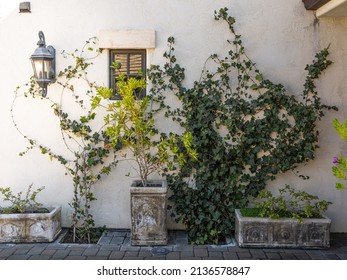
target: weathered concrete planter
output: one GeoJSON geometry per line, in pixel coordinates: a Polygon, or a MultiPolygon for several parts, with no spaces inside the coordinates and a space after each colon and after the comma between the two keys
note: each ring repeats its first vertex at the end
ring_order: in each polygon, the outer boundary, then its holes
{"type": "Polygon", "coordinates": [[[239,246],[242,247],[265,247],[274,248],[278,247],[295,248],[328,248],[330,245],[330,227],[331,221],[329,218],[325,217],[321,219],[304,219],[301,223],[296,219],[289,218],[273,219],[265,218],[243,217],[239,209],[235,209],[235,236],[239,246]]]}
{"type": "Polygon", "coordinates": [[[146,245],[150,246],[163,245],[167,245],[167,227],[166,223],[167,203],[167,182],[162,180],[153,180],[148,182],[150,186],[146,187],[136,187],[138,181],[135,181],[130,188],[131,202],[131,245],[146,245]]]}
{"type": "Polygon", "coordinates": [[[55,240],[55,239],[61,231],[61,207],[46,207],[51,213],[34,213],[12,214],[0,214],[0,243],[9,242],[19,243],[30,242],[51,242],[55,240]]]}

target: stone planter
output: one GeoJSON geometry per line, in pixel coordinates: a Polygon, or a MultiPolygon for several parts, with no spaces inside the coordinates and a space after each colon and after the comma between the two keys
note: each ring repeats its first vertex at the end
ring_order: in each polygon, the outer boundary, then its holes
{"type": "Polygon", "coordinates": [[[61,231],[61,207],[46,207],[51,212],[47,213],[34,213],[12,214],[0,214],[0,243],[11,242],[15,243],[34,242],[50,242],[54,241],[61,231]]]}
{"type": "Polygon", "coordinates": [[[167,182],[162,180],[151,180],[148,187],[137,187],[139,181],[135,181],[130,188],[131,206],[131,245],[146,245],[151,246],[162,245],[166,245],[168,237],[167,232],[166,218],[167,212],[167,182]]]}
{"type": "Polygon", "coordinates": [[[328,248],[330,245],[330,228],[331,220],[326,217],[319,219],[305,219],[301,222],[296,219],[290,218],[273,219],[265,218],[243,217],[239,209],[235,209],[235,236],[239,246],[242,247],[254,247],[277,248],[281,247],[288,248],[328,248]]]}

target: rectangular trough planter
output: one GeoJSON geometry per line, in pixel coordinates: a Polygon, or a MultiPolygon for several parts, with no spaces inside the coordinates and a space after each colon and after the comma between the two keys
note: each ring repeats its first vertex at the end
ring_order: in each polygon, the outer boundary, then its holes
{"type": "Polygon", "coordinates": [[[15,243],[38,242],[50,242],[54,241],[61,231],[61,207],[46,207],[51,212],[47,213],[34,213],[12,214],[0,214],[0,243],[6,243],[11,242],[15,243]]]}
{"type": "Polygon", "coordinates": [[[168,239],[166,218],[167,212],[167,182],[164,180],[151,180],[148,187],[138,187],[138,181],[135,181],[130,188],[131,204],[131,245],[142,245],[149,246],[166,245],[168,239]]]}
{"type": "Polygon", "coordinates": [[[285,218],[275,219],[251,217],[243,217],[239,209],[235,209],[235,236],[239,246],[244,247],[281,248],[279,247],[290,248],[330,248],[330,230],[331,220],[326,217],[318,219],[303,219],[302,223],[298,219],[290,218],[285,218]]]}

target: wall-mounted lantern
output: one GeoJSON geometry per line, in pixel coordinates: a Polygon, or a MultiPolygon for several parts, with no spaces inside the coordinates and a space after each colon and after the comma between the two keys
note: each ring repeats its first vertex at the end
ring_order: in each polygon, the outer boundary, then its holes
{"type": "Polygon", "coordinates": [[[39,30],[39,39],[38,44],[37,42],[38,47],[31,56],[32,65],[35,79],[38,84],[42,89],[42,95],[44,98],[47,94],[47,88],[48,84],[56,82],[55,65],[55,49],[51,46],[46,47],[45,38],[43,32],[39,30]]]}

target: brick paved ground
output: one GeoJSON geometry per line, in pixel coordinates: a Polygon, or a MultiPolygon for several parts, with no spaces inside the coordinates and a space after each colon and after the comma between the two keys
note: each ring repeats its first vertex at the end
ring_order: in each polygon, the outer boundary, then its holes
{"type": "Polygon", "coordinates": [[[217,246],[213,245],[188,245],[187,234],[183,231],[173,231],[169,233],[170,238],[167,246],[154,247],[138,246],[131,246],[130,243],[129,231],[113,231],[106,234],[99,240],[98,244],[64,244],[59,242],[59,239],[53,243],[23,244],[0,244],[0,260],[48,260],[46,259],[58,260],[145,260],[151,259],[156,260],[192,260],[196,259],[219,260],[281,260],[347,260],[347,233],[339,234],[335,233],[331,234],[331,247],[328,249],[316,250],[318,249],[259,249],[239,248],[233,240],[229,240],[227,245],[221,245],[217,246]]]}

